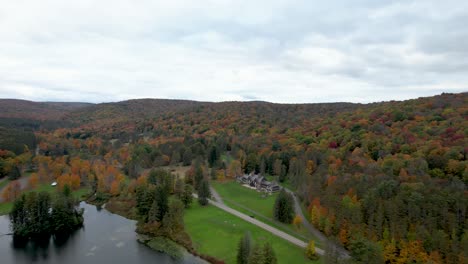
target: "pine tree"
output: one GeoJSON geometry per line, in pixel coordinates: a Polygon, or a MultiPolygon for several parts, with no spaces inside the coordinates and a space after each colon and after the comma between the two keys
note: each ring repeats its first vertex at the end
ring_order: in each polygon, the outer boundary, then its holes
{"type": "Polygon", "coordinates": [[[186,184],[184,188],[184,191],[182,196],[181,199],[185,207],[186,208],[190,207],[191,204],[193,200],[192,192],[193,194],[193,188],[191,185],[187,184],[186,184]]]}
{"type": "Polygon", "coordinates": [[[8,175],[9,180],[11,180],[12,181],[17,179],[20,178],[21,174],[19,168],[17,166],[13,166],[9,172],[8,175]]]}
{"type": "Polygon", "coordinates": [[[270,243],[266,243],[263,248],[263,252],[264,260],[263,264],[276,264],[278,263],[275,252],[274,251],[270,243]]]}
{"type": "Polygon", "coordinates": [[[200,205],[204,206],[208,204],[208,198],[211,196],[209,184],[206,180],[203,180],[200,185],[199,189],[198,190],[198,200],[200,204],[200,205]]]}
{"type": "Polygon", "coordinates": [[[164,215],[162,222],[162,226],[165,234],[170,238],[171,238],[176,234],[182,232],[184,229],[183,214],[184,216],[184,207],[183,203],[179,200],[175,199],[176,200],[172,200],[169,206],[168,212],[164,215]]]}
{"type": "Polygon", "coordinates": [[[184,191],[184,183],[182,179],[178,178],[177,179],[175,183],[174,192],[175,196],[182,200],[182,198],[184,191]]]}
{"type": "Polygon", "coordinates": [[[246,232],[243,237],[239,242],[238,248],[237,261],[238,264],[248,264],[250,252],[251,252],[252,245],[251,244],[252,240],[251,237],[250,232],[246,232]]]}
{"type": "Polygon", "coordinates": [[[249,257],[248,264],[263,264],[265,260],[262,248],[258,245],[255,245],[249,257]]]}
{"type": "Polygon", "coordinates": [[[274,215],[275,219],[281,222],[286,223],[291,223],[294,217],[294,210],[293,197],[288,193],[284,190],[282,190],[276,199],[274,207],[274,215]]]}
{"type": "Polygon", "coordinates": [[[204,178],[203,169],[199,162],[197,161],[195,164],[195,169],[194,182],[194,186],[196,190],[198,190],[204,178]]]}
{"type": "Polygon", "coordinates": [[[159,222],[162,221],[164,216],[167,212],[169,208],[168,201],[168,197],[169,195],[166,188],[164,186],[158,185],[155,192],[155,197],[154,201],[157,205],[157,210],[155,213],[155,220],[159,222]]]}

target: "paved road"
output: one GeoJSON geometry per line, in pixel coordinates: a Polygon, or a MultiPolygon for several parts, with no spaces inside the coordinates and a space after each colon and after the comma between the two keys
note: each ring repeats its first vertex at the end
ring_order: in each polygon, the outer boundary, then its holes
{"type": "MultiPolygon", "coordinates": [[[[286,188],[284,188],[288,193],[292,194],[294,202],[296,215],[298,215],[302,217],[303,221],[302,220],[302,225],[312,234],[324,244],[328,241],[327,237],[323,234],[310,223],[304,215],[299,201],[297,197],[294,192],[286,188]]],[[[338,245],[334,244],[334,247],[340,255],[341,257],[345,258],[349,258],[350,256],[347,250],[346,250],[342,247],[338,245]]]]}
{"type": "Polygon", "coordinates": [[[211,190],[212,199],[213,197],[215,201],[221,204],[225,204],[224,203],[221,197],[218,193],[214,188],[210,186],[210,192],[211,190]]]}
{"type": "MultiPolygon", "coordinates": [[[[240,212],[225,205],[215,201],[209,199],[209,203],[225,211],[238,217],[259,227],[271,233],[292,243],[300,247],[305,248],[307,245],[307,243],[288,234],[276,228],[266,224],[258,220],[240,212]]],[[[324,250],[316,247],[316,253],[320,255],[324,255],[324,250]]],[[[196,194],[193,196],[197,198],[196,194]]]]}

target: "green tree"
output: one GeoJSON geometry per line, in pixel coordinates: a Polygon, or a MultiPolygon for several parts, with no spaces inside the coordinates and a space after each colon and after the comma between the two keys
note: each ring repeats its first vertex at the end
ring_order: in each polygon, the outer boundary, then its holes
{"type": "Polygon", "coordinates": [[[276,264],[278,263],[275,252],[274,251],[270,243],[266,243],[263,248],[264,264],[276,264]]]}
{"type": "Polygon", "coordinates": [[[364,238],[358,238],[351,241],[350,248],[351,257],[358,263],[368,263],[373,264],[384,263],[383,255],[383,251],[380,245],[377,244],[364,238]]]}
{"type": "Polygon", "coordinates": [[[203,169],[199,161],[195,162],[195,169],[194,182],[194,186],[196,190],[198,190],[202,181],[203,181],[204,177],[203,169]]]}
{"type": "Polygon", "coordinates": [[[175,183],[174,192],[175,196],[179,198],[179,199],[183,199],[182,198],[184,191],[184,183],[182,179],[178,178],[177,179],[175,183]]]}
{"type": "Polygon", "coordinates": [[[250,232],[246,232],[242,238],[239,242],[238,248],[237,259],[237,263],[240,264],[248,264],[250,254],[252,247],[252,241],[251,237],[250,232]]]}
{"type": "Polygon", "coordinates": [[[169,207],[167,212],[164,216],[162,222],[163,232],[164,232],[166,236],[171,238],[176,234],[183,232],[184,228],[183,215],[184,217],[184,204],[179,200],[175,199],[170,202],[169,207]]]}
{"type": "Polygon", "coordinates": [[[265,260],[262,248],[258,245],[255,245],[249,257],[248,264],[263,264],[265,260]]]}
{"type": "Polygon", "coordinates": [[[204,206],[208,204],[208,200],[211,195],[208,181],[204,180],[203,180],[200,185],[199,189],[198,190],[198,200],[200,205],[204,206]]]}
{"type": "Polygon", "coordinates": [[[162,221],[169,208],[168,201],[169,195],[167,191],[164,187],[165,186],[157,186],[155,192],[154,197],[154,201],[152,207],[150,211],[150,221],[158,221],[158,222],[162,221]]]}
{"type": "Polygon", "coordinates": [[[193,157],[192,150],[191,152],[190,148],[188,148],[184,151],[183,155],[182,160],[184,166],[188,166],[191,165],[193,157]]]}
{"type": "Polygon", "coordinates": [[[139,216],[143,218],[143,219],[145,223],[148,219],[148,214],[150,210],[153,206],[154,198],[154,192],[153,192],[146,186],[138,186],[136,189],[136,205],[137,211],[139,216]]]}
{"type": "Polygon", "coordinates": [[[9,180],[11,180],[12,181],[17,179],[20,178],[21,174],[19,169],[18,166],[11,166],[13,167],[9,170],[8,175],[9,180]]]}
{"type": "Polygon", "coordinates": [[[193,188],[191,185],[187,184],[185,184],[184,191],[182,195],[181,200],[186,208],[190,207],[191,204],[193,200],[193,188]]]}
{"type": "Polygon", "coordinates": [[[291,223],[294,217],[294,206],[293,199],[292,195],[285,191],[286,190],[281,190],[275,201],[274,208],[274,215],[275,219],[281,222],[286,223],[291,223]]]}
{"type": "Polygon", "coordinates": [[[78,228],[82,226],[84,220],[82,214],[83,216],[83,210],[77,210],[75,207],[75,202],[72,196],[65,192],[63,192],[58,194],[52,205],[51,217],[52,227],[54,234],[59,235],[66,235],[78,228]]]}

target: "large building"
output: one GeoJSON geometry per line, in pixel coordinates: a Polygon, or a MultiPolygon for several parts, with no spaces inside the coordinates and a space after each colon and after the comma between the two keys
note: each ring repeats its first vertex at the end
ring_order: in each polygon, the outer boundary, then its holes
{"type": "Polygon", "coordinates": [[[243,184],[249,185],[251,187],[255,188],[260,191],[271,192],[276,192],[282,189],[281,188],[280,186],[274,182],[267,181],[266,178],[259,174],[254,174],[252,173],[248,175],[246,174],[242,175],[244,176],[237,177],[237,181],[243,184]]]}

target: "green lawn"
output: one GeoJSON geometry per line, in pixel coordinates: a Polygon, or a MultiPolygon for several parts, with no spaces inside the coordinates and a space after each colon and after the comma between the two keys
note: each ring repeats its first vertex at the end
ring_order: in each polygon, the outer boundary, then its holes
{"type": "Polygon", "coordinates": [[[256,243],[261,243],[270,242],[278,259],[278,263],[321,263],[321,261],[313,262],[305,258],[304,249],[298,247],[256,226],[213,206],[202,207],[195,201],[190,208],[186,210],[184,218],[186,229],[191,237],[196,250],[200,253],[210,255],[223,260],[227,263],[236,263],[237,246],[239,241],[246,231],[250,231],[252,237],[256,243]]]}
{"type": "Polygon", "coordinates": [[[11,211],[13,204],[12,202],[9,202],[5,203],[0,203],[0,215],[4,215],[8,214],[11,211]]]}
{"type": "Polygon", "coordinates": [[[238,183],[234,181],[219,183],[221,182],[211,182],[211,184],[223,199],[226,203],[233,202],[243,206],[247,207],[252,210],[261,215],[271,218],[273,217],[273,208],[274,204],[277,194],[267,195],[263,193],[244,187],[238,183]]]}
{"type": "Polygon", "coordinates": [[[273,208],[277,193],[263,198],[264,194],[245,187],[236,182],[226,182],[222,183],[218,182],[211,182],[211,184],[223,199],[224,203],[232,208],[248,215],[255,216],[258,220],[275,227],[299,239],[307,241],[308,240],[315,240],[316,246],[321,247],[320,240],[317,239],[304,228],[303,227],[297,228],[291,224],[284,224],[273,219],[273,208]]]}

